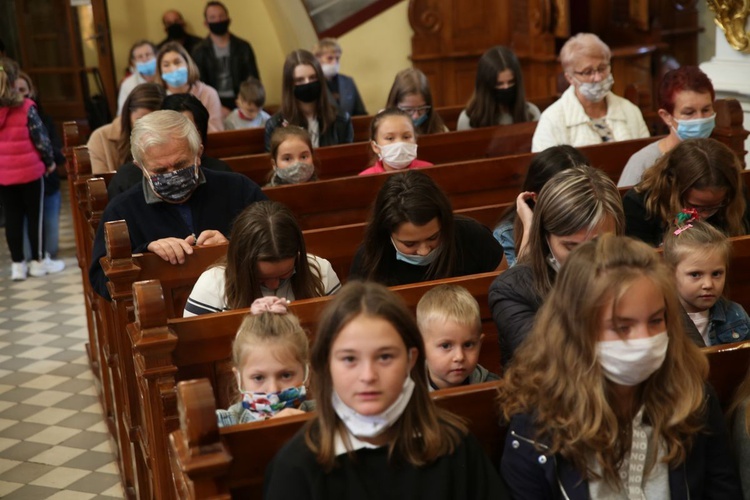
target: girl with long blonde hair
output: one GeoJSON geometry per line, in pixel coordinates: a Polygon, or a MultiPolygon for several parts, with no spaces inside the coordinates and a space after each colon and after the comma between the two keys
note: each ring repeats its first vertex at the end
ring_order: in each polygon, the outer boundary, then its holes
{"type": "Polygon", "coordinates": [[[685,334],[670,270],[650,247],[631,238],[606,235],[579,246],[568,259],[537,318],[533,330],[506,373],[498,401],[510,425],[500,471],[516,498],[739,498],[739,481],[727,440],[727,429],[716,394],[706,383],[707,359],[685,334]]]}

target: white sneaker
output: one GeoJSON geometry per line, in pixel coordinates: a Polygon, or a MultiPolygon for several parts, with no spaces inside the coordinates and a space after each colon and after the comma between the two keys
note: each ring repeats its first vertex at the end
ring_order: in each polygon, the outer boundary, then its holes
{"type": "Polygon", "coordinates": [[[18,262],[20,263],[13,262],[11,269],[11,277],[13,281],[24,281],[27,277],[27,266],[25,262],[18,262]]]}
{"type": "Polygon", "coordinates": [[[41,277],[46,275],[47,271],[42,260],[31,260],[29,264],[29,275],[33,277],[41,277]]]}
{"type": "Polygon", "coordinates": [[[64,261],[51,259],[50,255],[46,253],[44,260],[42,261],[45,269],[48,274],[53,274],[58,273],[65,269],[66,266],[64,261]]]}

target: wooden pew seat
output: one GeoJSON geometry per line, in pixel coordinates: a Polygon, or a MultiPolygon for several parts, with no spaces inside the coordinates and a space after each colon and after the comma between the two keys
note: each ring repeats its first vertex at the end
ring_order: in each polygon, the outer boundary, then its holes
{"type": "MultiPolygon", "coordinates": [[[[170,435],[170,460],[178,498],[260,498],[265,468],[281,447],[312,419],[312,414],[308,414],[222,428],[218,429],[215,414],[216,407],[209,380],[202,379],[182,382],[178,385],[178,404],[181,426],[170,435]]],[[[437,405],[465,419],[470,430],[477,438],[493,463],[498,463],[504,444],[506,429],[499,425],[499,405],[495,402],[498,382],[479,384],[434,392],[431,396],[437,405]]]]}

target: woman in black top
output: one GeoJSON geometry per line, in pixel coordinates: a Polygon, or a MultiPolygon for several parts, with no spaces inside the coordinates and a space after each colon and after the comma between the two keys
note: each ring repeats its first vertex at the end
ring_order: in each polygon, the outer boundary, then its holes
{"type": "Polygon", "coordinates": [[[601,234],[612,232],[620,235],[624,230],[624,215],[620,195],[614,183],[603,171],[587,166],[577,166],[558,173],[545,184],[537,198],[533,213],[527,248],[515,266],[500,274],[491,285],[489,292],[489,303],[498,331],[502,366],[506,367],[511,360],[514,352],[526,338],[531,330],[537,313],[553,285],[560,267],[564,264],[569,254],[576,246],[601,234]]]}
{"type": "Polygon", "coordinates": [[[473,219],[453,216],[450,202],[444,193],[429,176],[421,172],[412,170],[390,176],[378,193],[365,234],[364,242],[355,255],[349,277],[376,281],[391,286],[492,271],[498,268],[502,260],[502,249],[489,230],[473,219]]]}

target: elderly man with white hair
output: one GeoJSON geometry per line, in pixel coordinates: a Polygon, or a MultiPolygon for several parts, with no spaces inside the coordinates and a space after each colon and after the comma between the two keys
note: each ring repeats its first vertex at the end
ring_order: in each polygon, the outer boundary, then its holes
{"type": "Polygon", "coordinates": [[[131,136],[131,149],[134,161],[143,171],[142,182],[114,198],[105,210],[95,238],[89,275],[93,287],[100,295],[109,298],[105,276],[98,260],[106,254],[103,225],[109,221],[126,220],[134,253],[153,252],[172,264],[183,263],[186,255],[192,254],[194,245],[208,245],[226,242],[233,219],[252,202],[268,199],[256,183],[237,173],[205,170],[200,167],[202,148],[201,139],[192,121],[176,111],[163,110],[154,112],[136,121],[131,136]]]}
{"type": "Polygon", "coordinates": [[[569,39],[562,48],[559,57],[565,76],[570,86],[563,94],[560,99],[547,108],[541,115],[532,142],[532,152],[538,152],[557,145],[567,144],[575,147],[648,137],[649,132],[639,109],[629,101],[610,92],[614,81],[611,71],[611,53],[609,47],[594,34],[581,33],[569,39]]]}

